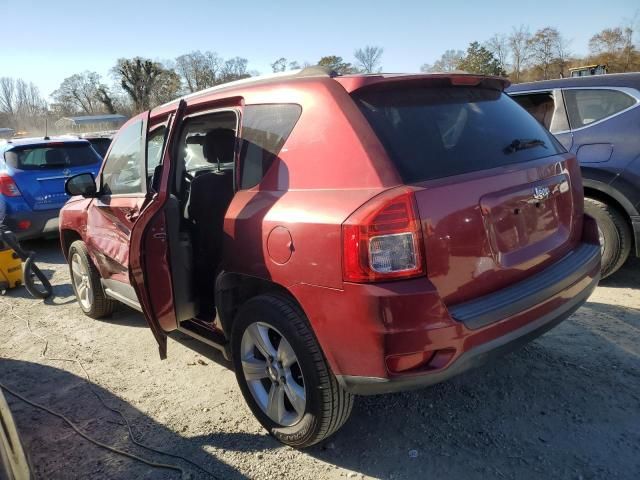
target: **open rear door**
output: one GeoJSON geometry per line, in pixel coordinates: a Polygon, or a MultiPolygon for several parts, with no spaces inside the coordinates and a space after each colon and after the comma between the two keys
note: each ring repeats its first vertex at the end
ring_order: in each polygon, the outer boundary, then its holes
{"type": "Polygon", "coordinates": [[[136,292],[145,318],[159,345],[160,358],[165,360],[167,353],[167,340],[166,333],[177,328],[170,262],[167,226],[166,208],[170,193],[170,179],[173,162],[171,145],[175,144],[175,139],[186,108],[186,102],[182,100],[173,116],[169,120],[166,139],[162,156],[162,168],[158,185],[158,192],[148,192],[148,199],[131,231],[129,251],[129,274],[130,282],[136,292]]]}

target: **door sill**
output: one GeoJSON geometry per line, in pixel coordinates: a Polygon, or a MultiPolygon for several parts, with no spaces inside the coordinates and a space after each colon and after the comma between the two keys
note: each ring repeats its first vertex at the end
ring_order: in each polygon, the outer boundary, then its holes
{"type": "Polygon", "coordinates": [[[177,330],[219,350],[222,352],[226,360],[230,361],[229,343],[222,333],[205,322],[197,319],[193,319],[180,322],[177,330]]]}

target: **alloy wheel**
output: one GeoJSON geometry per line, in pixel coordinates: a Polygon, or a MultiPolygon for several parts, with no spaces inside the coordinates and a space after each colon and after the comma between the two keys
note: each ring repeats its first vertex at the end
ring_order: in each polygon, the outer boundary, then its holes
{"type": "Polygon", "coordinates": [[[303,376],[297,357],[291,345],[283,335],[272,326],[264,322],[256,322],[249,325],[244,331],[241,342],[241,359],[243,374],[252,395],[263,412],[273,421],[282,426],[292,426],[301,420],[306,410],[306,394],[303,376]]]}
{"type": "Polygon", "coordinates": [[[77,298],[83,309],[90,310],[93,303],[93,293],[90,282],[89,273],[80,256],[78,253],[74,253],[71,260],[71,267],[74,286],[77,294],[77,298]]]}

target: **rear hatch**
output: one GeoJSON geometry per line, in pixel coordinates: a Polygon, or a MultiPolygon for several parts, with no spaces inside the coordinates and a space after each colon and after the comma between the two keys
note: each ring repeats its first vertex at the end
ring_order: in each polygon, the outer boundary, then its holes
{"type": "Polygon", "coordinates": [[[582,188],[579,169],[574,157],[567,154],[559,143],[523,109],[498,88],[441,84],[434,86],[403,86],[367,88],[355,93],[354,97],[383,144],[404,182],[415,187],[415,196],[422,225],[428,275],[447,305],[455,304],[498,290],[532,275],[560,258],[577,243],[582,221],[582,188]]]}
{"type": "Polygon", "coordinates": [[[53,142],[31,145],[19,145],[5,152],[5,161],[11,172],[12,177],[26,202],[34,210],[60,209],[68,199],[64,187],[66,181],[69,177],[79,173],[90,172],[96,175],[100,167],[101,159],[86,141],[76,142],[53,142]]]}

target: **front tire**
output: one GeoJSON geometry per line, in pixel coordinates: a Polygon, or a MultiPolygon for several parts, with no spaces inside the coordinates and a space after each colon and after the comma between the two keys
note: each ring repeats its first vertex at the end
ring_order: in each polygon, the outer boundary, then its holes
{"type": "Polygon", "coordinates": [[[231,337],[233,362],[237,380],[245,400],[258,420],[270,434],[283,443],[296,448],[305,448],[320,442],[334,433],[346,422],[352,410],[353,396],[342,389],[329,368],[304,314],[294,301],[286,296],[269,294],[255,297],[242,306],[233,324],[231,337]]]}
{"type": "Polygon", "coordinates": [[[623,215],[615,208],[603,202],[591,198],[585,197],[585,212],[596,220],[599,232],[602,258],[601,263],[601,275],[603,279],[613,274],[624,264],[628,257],[631,249],[632,239],[632,235],[630,227],[623,215]]]}
{"type": "Polygon", "coordinates": [[[114,301],[105,295],[100,280],[100,275],[94,264],[89,256],[86,246],[82,241],[79,240],[72,243],[70,247],[68,256],[71,281],[78,303],[83,312],[88,316],[95,319],[101,319],[112,314],[114,307],[114,301]]]}

